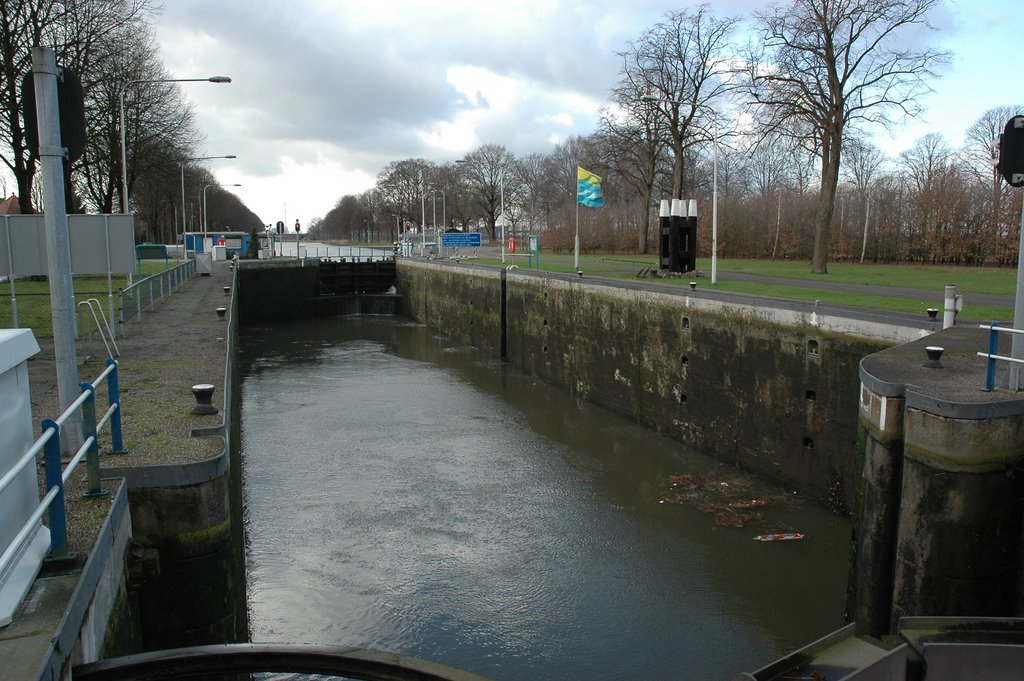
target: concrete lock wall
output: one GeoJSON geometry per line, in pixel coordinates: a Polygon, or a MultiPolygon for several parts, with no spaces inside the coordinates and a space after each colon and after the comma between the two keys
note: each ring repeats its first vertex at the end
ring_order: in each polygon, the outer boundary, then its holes
{"type": "Polygon", "coordinates": [[[536,376],[697,449],[848,513],[857,497],[862,466],[857,444],[858,364],[862,357],[889,345],[827,332],[807,324],[781,325],[770,321],[755,307],[707,303],[694,297],[484,268],[462,267],[400,260],[397,289],[405,301],[404,313],[462,342],[506,356],[511,363],[536,376]]]}
{"type": "MultiPolygon", "coordinates": [[[[855,567],[855,591],[852,608],[860,633],[879,637],[894,632],[901,616],[940,616],[1019,617],[1024,613],[1020,580],[1024,574],[1024,543],[1022,539],[1024,435],[1024,402],[1013,392],[983,390],[985,363],[975,353],[988,345],[985,335],[975,327],[951,327],[927,338],[870,355],[862,361],[860,418],[863,435],[865,495],[862,508],[854,515],[858,540],[855,567]],[[940,361],[923,361],[928,345],[945,348],[940,361]]],[[[1008,346],[999,353],[1009,355],[1008,346]]]]}

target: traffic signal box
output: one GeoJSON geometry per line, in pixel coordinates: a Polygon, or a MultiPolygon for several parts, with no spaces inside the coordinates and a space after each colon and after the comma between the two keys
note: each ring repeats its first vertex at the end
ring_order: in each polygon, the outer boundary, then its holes
{"type": "Polygon", "coordinates": [[[680,199],[661,200],[659,223],[659,239],[660,269],[673,273],[684,273],[694,271],[696,267],[697,246],[696,242],[697,222],[696,200],[689,200],[689,211],[685,201],[680,199]]]}
{"type": "Polygon", "coordinates": [[[1008,184],[1015,187],[1024,186],[1024,116],[1017,115],[1009,119],[999,140],[999,156],[997,166],[997,170],[1008,184]]]}

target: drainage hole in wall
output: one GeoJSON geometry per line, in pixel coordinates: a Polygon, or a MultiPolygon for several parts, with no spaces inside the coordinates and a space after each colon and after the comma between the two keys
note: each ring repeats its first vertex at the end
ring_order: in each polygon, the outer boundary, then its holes
{"type": "Polygon", "coordinates": [[[544,319],[543,322],[543,326],[547,326],[548,324],[548,320],[544,319]]]}
{"type": "Polygon", "coordinates": [[[816,392],[813,390],[807,390],[805,394],[806,401],[812,402],[816,401],[816,392]]]}
{"type": "Polygon", "coordinates": [[[687,401],[687,396],[684,394],[680,394],[679,397],[679,403],[684,405],[687,401]]]}
{"type": "Polygon", "coordinates": [[[548,348],[545,344],[542,349],[543,353],[547,354],[546,353],[548,352],[548,348]]]}
{"type": "Polygon", "coordinates": [[[809,340],[807,343],[807,354],[815,356],[819,355],[820,351],[819,346],[819,342],[816,340],[809,340]]]}
{"type": "Polygon", "coordinates": [[[809,437],[803,437],[803,445],[806,450],[814,450],[814,445],[813,440],[809,437]]]}
{"type": "Polygon", "coordinates": [[[683,317],[682,320],[682,329],[687,331],[690,327],[690,321],[688,317],[683,317]]]}
{"type": "Polygon", "coordinates": [[[680,362],[682,366],[688,366],[688,357],[684,355],[685,356],[681,356],[680,362]]]}

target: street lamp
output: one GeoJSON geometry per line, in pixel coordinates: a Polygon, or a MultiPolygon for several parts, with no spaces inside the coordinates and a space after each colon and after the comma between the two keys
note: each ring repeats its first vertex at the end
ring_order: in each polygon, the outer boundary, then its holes
{"type": "MultiPolygon", "coordinates": [[[[713,197],[712,220],[711,284],[717,284],[717,171],[718,149],[718,137],[717,114],[713,108],[703,104],[689,104],[694,110],[698,107],[707,109],[712,114],[713,128],[712,132],[713,152],[713,197]]],[[[687,103],[677,100],[662,99],[652,95],[641,96],[641,101],[652,103],[665,103],[683,105],[687,103]]]]}
{"type": "Polygon", "coordinates": [[[125,100],[125,95],[128,88],[137,84],[175,82],[197,82],[230,83],[232,78],[225,76],[213,76],[206,78],[157,79],[142,79],[128,81],[119,93],[120,107],[120,131],[122,174],[122,213],[127,213],[128,201],[127,169],[126,160],[125,100]]]}
{"type": "Polygon", "coordinates": [[[238,158],[234,155],[224,155],[222,156],[214,156],[194,157],[188,158],[181,165],[181,181],[182,203],[182,227],[183,245],[184,243],[184,235],[187,230],[186,215],[185,190],[184,179],[184,170],[186,165],[193,161],[200,161],[214,159],[233,159],[238,158]]]}
{"type": "Polygon", "coordinates": [[[210,187],[226,187],[224,186],[239,187],[243,185],[239,184],[221,184],[215,183],[205,185],[203,189],[203,200],[202,204],[203,210],[203,229],[204,237],[207,232],[208,222],[208,214],[207,207],[206,190],[210,187]]]}
{"type": "Polygon", "coordinates": [[[432,191],[433,213],[433,218],[435,233],[438,243],[439,254],[441,247],[441,234],[445,231],[447,226],[446,221],[446,196],[444,190],[439,190],[433,189],[432,191]],[[436,221],[436,195],[439,191],[442,195],[442,218],[444,226],[441,232],[438,231],[436,221]]]}

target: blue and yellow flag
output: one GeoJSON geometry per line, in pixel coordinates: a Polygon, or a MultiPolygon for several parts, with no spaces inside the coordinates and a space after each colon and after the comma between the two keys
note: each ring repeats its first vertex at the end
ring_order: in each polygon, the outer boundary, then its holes
{"type": "Polygon", "coordinates": [[[577,202],[585,206],[594,208],[602,206],[605,202],[601,188],[601,177],[594,174],[578,166],[578,177],[577,202]]]}

